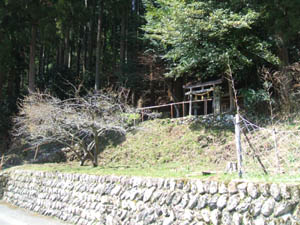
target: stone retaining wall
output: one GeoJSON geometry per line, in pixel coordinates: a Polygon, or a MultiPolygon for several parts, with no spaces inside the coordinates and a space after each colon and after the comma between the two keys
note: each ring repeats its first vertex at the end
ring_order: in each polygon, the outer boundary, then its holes
{"type": "Polygon", "coordinates": [[[131,224],[131,225],[154,224],[168,225],[175,224],[197,225],[204,224],[255,224],[259,225],[266,224],[300,224],[300,187],[296,185],[274,184],[261,184],[241,182],[233,182],[226,184],[214,181],[189,180],[181,179],[145,178],[136,177],[102,176],[43,172],[19,171],[10,172],[7,182],[7,175],[0,175],[0,197],[4,189],[3,199],[15,205],[32,210],[44,215],[54,216],[77,225],[95,224],[106,225],[131,224]]]}
{"type": "Polygon", "coordinates": [[[7,184],[8,179],[9,175],[6,173],[0,173],[0,201],[3,197],[4,191],[7,184]]]}

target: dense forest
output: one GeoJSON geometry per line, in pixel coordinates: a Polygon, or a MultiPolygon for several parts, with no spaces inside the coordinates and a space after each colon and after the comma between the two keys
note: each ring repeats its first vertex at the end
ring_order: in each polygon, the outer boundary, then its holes
{"type": "Polygon", "coordinates": [[[199,80],[203,81],[225,77],[230,68],[238,86],[251,101],[259,101],[260,91],[263,87],[263,82],[260,78],[262,73],[272,85],[278,100],[286,111],[293,111],[293,91],[300,82],[299,68],[300,44],[300,7],[299,0],[268,0],[264,1],[254,0],[209,0],[47,0],[1,0],[0,5],[0,115],[1,133],[6,134],[10,126],[10,116],[17,112],[18,99],[34,91],[47,92],[62,99],[78,94],[83,95],[92,90],[96,91],[106,89],[121,93],[128,103],[137,106],[151,105],[180,100],[182,96],[182,84],[199,80]]]}

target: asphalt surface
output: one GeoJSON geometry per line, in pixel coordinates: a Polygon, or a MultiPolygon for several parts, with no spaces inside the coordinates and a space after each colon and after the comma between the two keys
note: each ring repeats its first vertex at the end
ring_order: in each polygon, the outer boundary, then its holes
{"type": "Polygon", "coordinates": [[[51,217],[41,216],[35,213],[33,213],[29,211],[15,207],[6,203],[2,201],[0,201],[0,225],[67,225],[67,223],[64,223],[58,220],[51,217]]]}

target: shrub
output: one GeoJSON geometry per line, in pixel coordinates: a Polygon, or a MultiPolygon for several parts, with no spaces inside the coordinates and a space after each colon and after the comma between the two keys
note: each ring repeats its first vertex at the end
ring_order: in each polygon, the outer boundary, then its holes
{"type": "Polygon", "coordinates": [[[25,97],[20,106],[20,114],[14,118],[14,135],[24,137],[30,143],[35,146],[51,143],[60,143],[70,148],[77,156],[80,160],[82,166],[87,159],[91,159],[94,166],[98,165],[97,157],[100,152],[100,137],[104,136],[108,131],[112,131],[125,134],[128,127],[128,118],[126,115],[135,111],[127,105],[123,104],[110,94],[105,94],[101,93],[94,95],[63,100],[59,99],[47,94],[38,93],[34,93],[25,97]],[[79,151],[76,146],[80,146],[79,151]]]}
{"type": "Polygon", "coordinates": [[[266,104],[269,104],[270,100],[271,102],[273,101],[268,93],[265,89],[260,89],[256,90],[252,89],[243,89],[242,88],[241,93],[243,97],[243,103],[245,108],[247,112],[256,114],[257,113],[268,113],[269,106],[266,107],[266,104]]]}

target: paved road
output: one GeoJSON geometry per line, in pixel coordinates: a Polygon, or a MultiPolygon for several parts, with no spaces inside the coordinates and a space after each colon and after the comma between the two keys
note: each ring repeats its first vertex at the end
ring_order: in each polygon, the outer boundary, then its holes
{"type": "Polygon", "coordinates": [[[41,216],[31,212],[10,205],[2,201],[0,201],[0,224],[3,225],[55,225],[66,225],[68,224],[59,221],[50,217],[41,216]]]}

